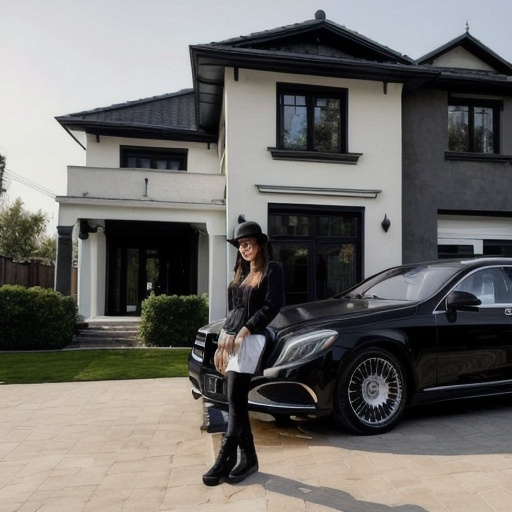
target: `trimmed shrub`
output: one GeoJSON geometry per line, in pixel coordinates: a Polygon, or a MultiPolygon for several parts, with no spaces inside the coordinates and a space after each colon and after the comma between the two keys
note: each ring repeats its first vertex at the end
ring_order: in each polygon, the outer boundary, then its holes
{"type": "Polygon", "coordinates": [[[77,307],[74,299],[47,288],[35,287],[28,288],[18,285],[5,285],[0,287],[0,350],[38,350],[59,349],[64,347],[72,341],[77,319],[77,307]]]}
{"type": "Polygon", "coordinates": [[[204,294],[200,296],[195,295],[185,296],[151,295],[143,301],[139,334],[141,341],[147,346],[172,347],[192,347],[198,328],[208,323],[208,297],[204,294]]]}

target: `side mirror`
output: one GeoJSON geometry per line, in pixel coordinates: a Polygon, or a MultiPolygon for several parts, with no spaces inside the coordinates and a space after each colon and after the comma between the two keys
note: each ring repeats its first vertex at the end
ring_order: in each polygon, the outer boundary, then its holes
{"type": "Polygon", "coordinates": [[[452,291],[446,298],[446,307],[447,311],[452,310],[474,310],[475,307],[481,305],[481,300],[477,298],[474,294],[468,292],[460,291],[452,291]]]}

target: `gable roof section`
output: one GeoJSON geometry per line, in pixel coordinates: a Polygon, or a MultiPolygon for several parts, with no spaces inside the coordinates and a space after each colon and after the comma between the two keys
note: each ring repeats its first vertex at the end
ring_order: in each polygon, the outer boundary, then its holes
{"type": "Polygon", "coordinates": [[[464,34],[452,40],[415,61],[418,65],[430,65],[442,56],[458,48],[463,48],[468,52],[472,54],[497,72],[506,75],[512,75],[512,64],[502,58],[466,31],[464,34]]]}
{"type": "Polygon", "coordinates": [[[415,61],[416,65],[436,69],[440,72],[439,76],[432,85],[449,90],[461,92],[488,94],[496,94],[512,96],[512,64],[502,58],[466,31],[465,33],[415,61]],[[451,66],[443,68],[443,57],[450,57],[450,53],[454,54],[459,49],[465,50],[459,54],[461,61],[460,68],[456,63],[456,57],[449,60],[451,66]],[[467,67],[467,56],[473,56],[481,62],[483,66],[467,67]],[[438,62],[436,67],[436,59],[438,62]]]}
{"type": "Polygon", "coordinates": [[[300,23],[277,28],[226,40],[211,45],[226,46],[237,48],[257,49],[271,51],[279,51],[345,58],[351,58],[379,62],[390,62],[406,64],[413,63],[410,58],[377,43],[357,33],[326,19],[324,11],[318,11],[314,20],[310,20],[300,23]]]}
{"type": "Polygon", "coordinates": [[[68,131],[83,131],[97,135],[108,135],[126,137],[181,140],[188,141],[213,141],[212,137],[195,127],[195,94],[193,89],[187,89],[174,93],[148,98],[58,117],[55,119],[68,131]]]}
{"type": "Polygon", "coordinates": [[[197,125],[208,131],[216,131],[218,124],[222,101],[225,67],[233,67],[236,72],[240,68],[291,73],[404,83],[408,87],[414,87],[438,75],[438,71],[414,66],[411,59],[326,19],[324,11],[317,11],[315,19],[296,24],[256,33],[215,43],[190,46],[193,79],[196,92],[197,125]]]}

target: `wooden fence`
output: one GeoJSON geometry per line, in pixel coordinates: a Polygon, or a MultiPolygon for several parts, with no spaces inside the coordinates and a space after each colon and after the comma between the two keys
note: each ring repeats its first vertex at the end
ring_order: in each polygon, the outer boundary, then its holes
{"type": "Polygon", "coordinates": [[[55,267],[52,265],[46,265],[36,261],[26,262],[13,262],[11,258],[0,256],[0,286],[6,284],[21,285],[26,287],[39,286],[45,288],[54,288],[55,267]]]}

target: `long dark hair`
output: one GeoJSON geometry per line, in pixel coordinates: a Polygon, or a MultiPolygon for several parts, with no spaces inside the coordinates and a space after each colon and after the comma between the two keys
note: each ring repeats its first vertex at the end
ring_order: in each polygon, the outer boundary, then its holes
{"type": "MultiPolygon", "coordinates": [[[[269,260],[269,255],[267,243],[263,243],[258,239],[259,250],[255,260],[255,266],[256,272],[260,274],[259,278],[256,284],[252,285],[247,283],[249,286],[258,287],[267,271],[269,260]]],[[[250,263],[245,260],[239,251],[237,251],[237,258],[234,269],[234,276],[229,286],[241,286],[249,275],[250,271],[250,263]]]]}

